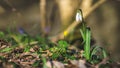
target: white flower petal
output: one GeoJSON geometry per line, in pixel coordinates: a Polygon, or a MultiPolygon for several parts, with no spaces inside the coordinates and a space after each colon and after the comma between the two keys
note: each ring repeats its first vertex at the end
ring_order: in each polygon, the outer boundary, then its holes
{"type": "Polygon", "coordinates": [[[78,11],[76,14],[76,20],[77,22],[82,21],[82,16],[78,11]]]}

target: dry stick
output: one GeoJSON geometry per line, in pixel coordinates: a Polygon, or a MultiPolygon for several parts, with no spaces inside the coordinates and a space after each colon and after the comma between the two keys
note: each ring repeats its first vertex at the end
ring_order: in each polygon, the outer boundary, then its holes
{"type": "Polygon", "coordinates": [[[94,5],[93,6],[93,7],[88,9],[89,12],[85,14],[85,18],[86,18],[98,7],[106,1],[108,0],[101,0],[94,5]]]}
{"type": "Polygon", "coordinates": [[[40,18],[41,22],[40,25],[42,29],[43,33],[45,33],[44,29],[46,25],[46,0],[40,0],[40,16],[41,20],[40,18]]]}
{"type": "Polygon", "coordinates": [[[83,0],[81,6],[80,4],[80,8],[82,8],[83,12],[85,9],[85,11],[91,7],[93,0],[83,0]]]}
{"type": "MultiPolygon", "coordinates": [[[[75,20],[67,29],[55,36],[49,38],[54,42],[57,41],[58,37],[60,39],[64,39],[64,32],[68,32],[66,33],[69,34],[71,30],[75,28],[78,24],[79,24],[81,23],[77,23],[75,20]]],[[[88,11],[84,16],[84,18],[86,18],[98,7],[106,1],[107,0],[102,0],[98,1],[95,5],[92,5],[94,6],[88,9],[89,13],[88,11]]]]}

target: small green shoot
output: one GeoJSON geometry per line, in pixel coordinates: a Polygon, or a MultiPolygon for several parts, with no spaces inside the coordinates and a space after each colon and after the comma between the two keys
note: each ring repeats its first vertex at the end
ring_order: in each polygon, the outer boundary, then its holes
{"type": "Polygon", "coordinates": [[[100,62],[100,58],[101,60],[107,58],[107,54],[105,50],[99,46],[95,46],[91,51],[91,55],[90,56],[91,59],[90,60],[92,64],[100,62]],[[99,59],[99,60],[98,61],[98,59],[99,59]]]}

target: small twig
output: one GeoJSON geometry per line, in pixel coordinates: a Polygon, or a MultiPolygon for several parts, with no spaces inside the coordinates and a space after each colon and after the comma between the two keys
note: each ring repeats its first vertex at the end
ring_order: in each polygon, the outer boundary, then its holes
{"type": "MultiPolygon", "coordinates": [[[[60,39],[64,39],[64,32],[68,32],[66,33],[69,34],[71,30],[75,28],[78,24],[82,24],[80,23],[76,23],[76,21],[74,21],[67,29],[55,36],[49,38],[54,42],[57,41],[58,37],[60,39]]],[[[94,6],[88,9],[89,13],[88,11],[85,15],[84,13],[84,18],[86,18],[98,7],[106,1],[107,0],[102,0],[98,1],[95,5],[92,5],[94,6]]]]}

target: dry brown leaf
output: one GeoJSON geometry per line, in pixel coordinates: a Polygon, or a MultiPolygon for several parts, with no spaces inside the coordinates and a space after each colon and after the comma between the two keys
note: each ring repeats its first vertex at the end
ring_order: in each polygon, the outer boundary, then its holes
{"type": "Polygon", "coordinates": [[[56,61],[48,61],[46,64],[47,67],[50,68],[65,68],[63,63],[56,61]]]}

